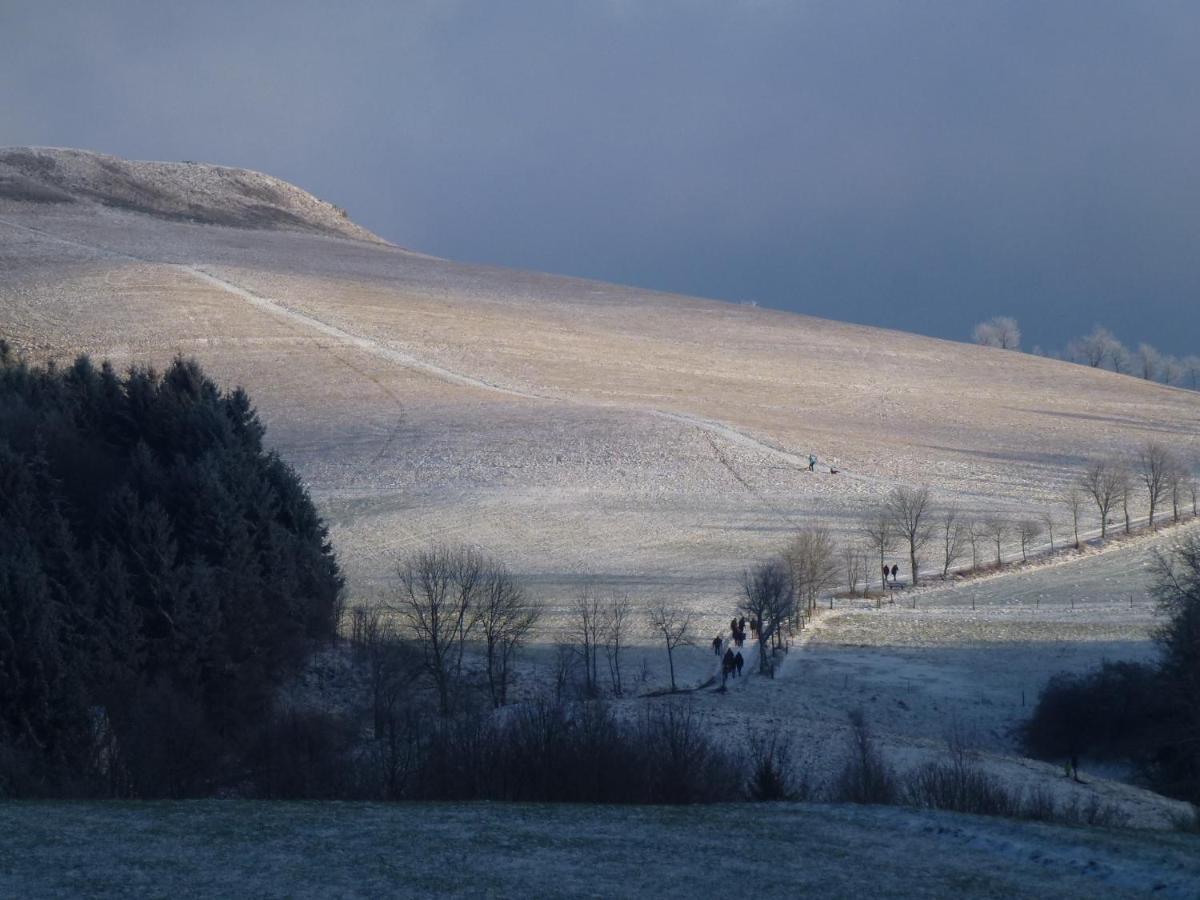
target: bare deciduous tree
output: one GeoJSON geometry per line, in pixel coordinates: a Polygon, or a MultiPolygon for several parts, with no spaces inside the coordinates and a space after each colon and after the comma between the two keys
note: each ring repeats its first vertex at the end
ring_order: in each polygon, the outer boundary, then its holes
{"type": "Polygon", "coordinates": [[[1074,538],[1074,547],[1077,551],[1080,547],[1079,525],[1084,499],[1083,493],[1078,486],[1070,485],[1062,495],[1062,502],[1071,518],[1074,538]]]}
{"type": "Polygon", "coordinates": [[[909,554],[913,586],[917,585],[919,578],[919,554],[931,538],[933,531],[933,524],[930,517],[931,507],[929,488],[924,486],[919,488],[898,487],[892,491],[887,500],[887,508],[894,531],[907,546],[909,554]]]}
{"type": "Polygon", "coordinates": [[[1117,339],[1106,329],[1098,325],[1086,336],[1071,341],[1068,345],[1067,352],[1069,357],[1073,360],[1095,368],[1103,367],[1107,361],[1112,358],[1115,348],[1119,346],[1117,339]]]}
{"type": "Polygon", "coordinates": [[[999,568],[1002,564],[1002,545],[1009,533],[1011,525],[1005,518],[998,516],[990,516],[985,520],[984,525],[985,532],[990,540],[995,544],[995,565],[999,568]]]}
{"type": "Polygon", "coordinates": [[[1117,374],[1131,374],[1134,366],[1133,354],[1119,341],[1114,339],[1109,350],[1108,367],[1117,374]]]}
{"type": "Polygon", "coordinates": [[[1031,518],[1023,518],[1017,522],[1016,529],[1021,549],[1023,561],[1027,561],[1027,552],[1029,548],[1042,534],[1042,525],[1039,520],[1031,518]]]}
{"type": "Polygon", "coordinates": [[[672,693],[677,690],[673,657],[674,651],[678,646],[691,644],[694,615],[691,611],[678,604],[666,601],[659,601],[650,608],[649,621],[651,629],[663,638],[668,657],[672,693]]]}
{"type": "Polygon", "coordinates": [[[484,560],[479,552],[469,547],[451,548],[439,546],[419,551],[401,561],[398,567],[398,585],[395,598],[386,605],[396,614],[420,649],[424,668],[435,682],[441,714],[449,715],[452,710],[454,689],[460,676],[465,645],[477,621],[476,596],[484,570],[484,560]]]}
{"type": "Polygon", "coordinates": [[[972,333],[973,340],[980,345],[1015,350],[1019,348],[1021,335],[1017,322],[1013,317],[1001,316],[987,320],[976,325],[972,333]]]}
{"type": "Polygon", "coordinates": [[[1124,530],[1127,535],[1131,532],[1131,522],[1130,505],[1133,495],[1134,477],[1132,473],[1126,466],[1122,465],[1118,469],[1119,479],[1119,496],[1124,522],[1124,530]]]}
{"type": "Polygon", "coordinates": [[[1103,460],[1097,460],[1090,464],[1081,477],[1080,485],[1097,506],[1101,521],[1101,538],[1106,538],[1109,515],[1114,504],[1119,500],[1122,480],[1120,470],[1103,460]]]}
{"type": "Polygon", "coordinates": [[[1162,354],[1154,347],[1143,342],[1138,347],[1135,358],[1135,374],[1146,380],[1158,380],[1162,371],[1163,361],[1162,354]]]}
{"type": "Polygon", "coordinates": [[[867,570],[866,553],[861,546],[848,540],[840,546],[839,556],[841,561],[842,572],[848,592],[851,597],[855,596],[859,582],[863,580],[865,593],[867,570]]]}
{"type": "MultiPolygon", "coordinates": [[[[896,543],[896,537],[887,507],[881,507],[872,511],[859,527],[859,533],[873,554],[877,553],[879,558],[879,570],[882,574],[886,562],[887,555],[894,550],[896,543]]],[[[886,589],[887,576],[881,576],[881,588],[886,589]]],[[[869,576],[866,583],[869,588],[870,580],[869,576]]]]}
{"type": "Polygon", "coordinates": [[[1161,360],[1159,373],[1161,381],[1166,385],[1183,386],[1185,379],[1185,370],[1183,362],[1174,356],[1164,355],[1161,360]]]}
{"type": "Polygon", "coordinates": [[[943,566],[942,577],[945,581],[952,565],[962,557],[968,540],[966,523],[962,520],[956,507],[950,506],[941,511],[937,518],[937,526],[943,566]]]}
{"type": "Polygon", "coordinates": [[[1180,360],[1181,372],[1181,385],[1193,391],[1200,390],[1200,356],[1190,355],[1180,360]]]}
{"type": "Polygon", "coordinates": [[[632,602],[627,594],[618,595],[614,594],[604,613],[602,635],[604,650],[610,673],[610,682],[613,694],[618,697],[623,696],[623,686],[621,670],[621,658],[632,623],[632,602]]]}
{"type": "Polygon", "coordinates": [[[1138,474],[1147,492],[1149,508],[1149,524],[1152,530],[1156,527],[1155,515],[1158,506],[1169,486],[1172,471],[1175,467],[1174,460],[1165,446],[1155,441],[1149,441],[1141,447],[1138,453],[1138,474]]]}
{"type": "Polygon", "coordinates": [[[769,664],[769,646],[773,637],[778,641],[781,625],[795,604],[795,597],[789,568],[785,562],[776,559],[763,562],[745,571],[742,578],[743,597],[739,609],[757,623],[757,634],[760,672],[767,672],[769,664]]]}
{"type": "Polygon", "coordinates": [[[1041,518],[1041,523],[1047,532],[1050,545],[1050,550],[1052,554],[1056,552],[1055,537],[1055,530],[1056,522],[1052,514],[1048,511],[1042,513],[1041,518]]]}
{"type": "Polygon", "coordinates": [[[583,589],[576,597],[571,608],[571,618],[568,630],[570,641],[581,661],[584,672],[584,688],[588,696],[595,696],[599,691],[599,671],[598,664],[604,628],[604,603],[591,587],[583,589]]]}
{"type": "Polygon", "coordinates": [[[972,566],[972,570],[978,569],[978,544],[986,538],[986,531],[983,523],[978,520],[972,519],[966,523],[965,532],[966,539],[971,548],[972,566]]]}
{"type": "Polygon", "coordinates": [[[820,526],[808,526],[799,530],[784,552],[784,558],[790,569],[792,582],[802,616],[812,616],[820,593],[830,588],[837,582],[838,570],[835,545],[827,528],[820,526]]]}
{"type": "Polygon", "coordinates": [[[1172,455],[1167,478],[1166,492],[1170,499],[1172,508],[1172,522],[1178,524],[1181,519],[1181,505],[1186,487],[1187,474],[1179,460],[1172,455]]]}
{"type": "Polygon", "coordinates": [[[493,706],[499,708],[507,703],[508,692],[512,679],[512,665],[520,648],[541,617],[541,605],[531,600],[503,565],[493,562],[488,568],[482,581],[478,619],[484,642],[488,683],[493,706]]]}

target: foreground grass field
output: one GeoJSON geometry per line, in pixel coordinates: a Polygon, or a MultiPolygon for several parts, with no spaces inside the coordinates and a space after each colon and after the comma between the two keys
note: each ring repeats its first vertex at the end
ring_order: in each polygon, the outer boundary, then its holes
{"type": "Polygon", "coordinates": [[[166,803],[13,803],[0,806],[0,895],[16,897],[101,896],[244,896],[355,897],[444,895],[547,896],[713,896],[743,891],[774,896],[976,897],[1195,896],[1200,882],[1200,838],[1180,834],[1067,828],[893,809],[809,805],[725,806],[698,808],[604,808],[572,806],[296,804],[209,801],[166,803]]]}

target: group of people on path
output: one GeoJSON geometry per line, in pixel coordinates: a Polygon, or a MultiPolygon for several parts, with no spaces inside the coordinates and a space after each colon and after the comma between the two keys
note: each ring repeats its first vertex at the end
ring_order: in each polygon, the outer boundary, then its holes
{"type": "Polygon", "coordinates": [[[724,641],[721,635],[716,636],[712,643],[714,654],[722,660],[722,684],[729,676],[736,677],[741,675],[744,665],[744,660],[741,649],[745,641],[747,624],[749,624],[752,634],[757,632],[757,623],[752,621],[748,623],[746,617],[732,619],[730,623],[730,631],[731,637],[728,642],[724,641]]]}

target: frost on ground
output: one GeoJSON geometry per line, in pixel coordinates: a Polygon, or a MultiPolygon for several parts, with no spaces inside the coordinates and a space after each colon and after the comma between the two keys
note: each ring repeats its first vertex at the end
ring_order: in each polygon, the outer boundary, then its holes
{"type": "Polygon", "coordinates": [[[1194,836],[1069,828],[891,809],[806,805],[747,805],[673,808],[498,805],[424,805],[304,804],[207,801],[142,804],[31,803],[0,806],[0,895],[30,898],[69,896],[254,896],[258,897],[499,896],[717,896],[741,884],[758,896],[978,898],[1077,898],[1083,896],[1193,898],[1200,879],[1200,840],[1194,836]]]}

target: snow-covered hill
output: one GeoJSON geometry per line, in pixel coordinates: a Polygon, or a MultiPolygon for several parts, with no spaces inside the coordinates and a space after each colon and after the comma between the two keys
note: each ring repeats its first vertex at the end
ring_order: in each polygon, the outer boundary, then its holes
{"type": "Polygon", "coordinates": [[[93,203],[178,220],[250,228],[265,228],[308,231],[376,242],[382,240],[349,220],[344,211],[280,179],[248,170],[190,162],[137,162],[77,149],[40,148],[0,148],[0,199],[33,203],[93,203]]]}
{"type": "Polygon", "coordinates": [[[504,558],[556,603],[587,573],[643,599],[666,592],[698,606],[715,626],[723,620],[744,564],[774,550],[796,524],[817,521],[848,534],[863,511],[897,485],[929,484],[940,500],[956,500],[966,514],[1052,509],[1061,488],[1093,453],[1119,457],[1149,437],[1168,440],[1186,456],[1200,456],[1200,395],[1022,354],[766,310],[555,276],[443,261],[360,238],[365,234],[311,197],[272,179],[205,166],[129,163],[77,152],[25,149],[0,153],[0,166],[36,182],[43,195],[0,189],[0,333],[35,358],[66,358],[80,351],[125,362],[164,362],[177,353],[196,355],[219,380],[248,387],[269,427],[269,438],[302,472],[330,520],[356,596],[370,596],[392,571],[396,554],[434,538],[481,544],[504,558]],[[258,185],[278,196],[287,229],[204,224],[183,214],[192,185],[202,185],[207,220],[245,222],[258,185]],[[104,202],[43,202],[54,190],[104,202]],[[810,451],[821,459],[814,474],[804,465],[810,451]]]}

